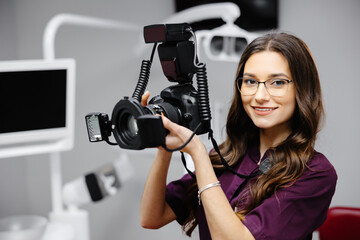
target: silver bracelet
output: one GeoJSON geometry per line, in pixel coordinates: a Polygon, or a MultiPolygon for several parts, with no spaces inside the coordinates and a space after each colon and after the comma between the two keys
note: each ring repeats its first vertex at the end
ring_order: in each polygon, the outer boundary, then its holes
{"type": "Polygon", "coordinates": [[[213,187],[219,186],[221,185],[219,181],[217,181],[217,182],[206,185],[200,189],[198,191],[198,197],[199,205],[201,205],[201,193],[206,190],[213,187]]]}

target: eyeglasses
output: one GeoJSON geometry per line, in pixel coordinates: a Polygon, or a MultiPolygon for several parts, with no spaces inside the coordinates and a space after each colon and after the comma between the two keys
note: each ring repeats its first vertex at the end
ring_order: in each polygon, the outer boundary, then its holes
{"type": "Polygon", "coordinates": [[[293,81],[291,80],[290,80],[282,78],[272,78],[265,81],[261,82],[249,77],[241,77],[236,80],[236,84],[238,89],[241,93],[242,94],[248,96],[253,95],[256,93],[260,83],[264,84],[268,92],[271,96],[276,96],[280,97],[285,95],[288,89],[289,84],[293,81]]]}

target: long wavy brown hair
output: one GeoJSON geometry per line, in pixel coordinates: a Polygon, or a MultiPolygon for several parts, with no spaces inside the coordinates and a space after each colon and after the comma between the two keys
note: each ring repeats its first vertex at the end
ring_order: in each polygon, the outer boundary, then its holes
{"type": "MultiPolygon", "coordinates": [[[[303,172],[314,153],[314,147],[316,136],[319,130],[324,113],[322,102],[322,97],[319,78],[316,66],[312,56],[307,46],[302,40],[291,34],[272,32],[256,39],[247,46],[243,53],[239,63],[236,78],[241,77],[243,74],[245,64],[251,55],[264,51],[272,51],[282,54],[287,60],[296,92],[296,108],[292,120],[292,130],[289,136],[281,143],[277,146],[273,147],[271,158],[272,168],[265,174],[263,174],[251,182],[247,192],[247,204],[237,214],[242,220],[248,212],[260,205],[262,201],[275,193],[278,189],[286,187],[292,184],[303,172]]],[[[248,116],[243,107],[241,96],[234,82],[234,95],[228,114],[226,127],[227,137],[225,141],[219,146],[221,154],[231,167],[241,162],[249,146],[255,144],[259,144],[259,130],[248,116]]],[[[196,207],[191,200],[188,204],[190,211],[190,215],[183,225],[183,229],[189,237],[197,224],[196,217],[196,207]]],[[[210,153],[210,158],[216,171],[224,169],[219,156],[216,152],[210,153]]],[[[196,183],[189,190],[189,199],[195,199],[197,188],[196,183]]]]}

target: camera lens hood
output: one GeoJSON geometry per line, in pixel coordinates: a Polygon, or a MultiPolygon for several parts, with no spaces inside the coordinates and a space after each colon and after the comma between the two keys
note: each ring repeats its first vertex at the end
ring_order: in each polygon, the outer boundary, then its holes
{"type": "Polygon", "coordinates": [[[143,144],[139,135],[137,131],[137,126],[136,119],[140,116],[147,114],[144,109],[141,105],[139,101],[133,98],[125,97],[121,100],[115,105],[112,114],[112,130],[117,143],[122,148],[129,149],[133,149],[137,150],[144,149],[144,144],[143,144]]]}

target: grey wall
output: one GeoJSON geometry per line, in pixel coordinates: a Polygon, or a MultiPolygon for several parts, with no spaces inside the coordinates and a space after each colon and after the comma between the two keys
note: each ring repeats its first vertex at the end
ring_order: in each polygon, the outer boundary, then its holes
{"type": "MultiPolygon", "coordinates": [[[[29,205],[22,200],[28,197],[26,184],[23,183],[27,173],[26,163],[21,159],[13,159],[9,160],[5,159],[1,159],[0,164],[0,176],[2,176],[0,181],[1,197],[0,216],[7,214],[19,214],[28,210],[29,205]]],[[[15,3],[11,1],[0,1],[0,60],[4,60],[17,59],[17,54],[18,50],[16,30],[15,3]]]]}
{"type": "Polygon", "coordinates": [[[356,184],[360,182],[360,176],[357,172],[360,166],[360,162],[357,155],[357,150],[360,146],[359,136],[360,130],[359,122],[360,112],[360,96],[358,92],[360,86],[359,77],[357,70],[360,65],[360,47],[358,39],[360,38],[360,29],[358,25],[360,21],[360,2],[355,0],[338,1],[331,0],[329,1],[287,1],[282,1],[280,12],[280,28],[290,31],[298,35],[308,43],[318,67],[322,86],[326,116],[325,125],[317,143],[317,149],[325,154],[334,165],[339,176],[337,190],[333,199],[333,205],[344,205],[360,207],[360,191],[356,184]]]}
{"type": "MultiPolygon", "coordinates": [[[[326,123],[319,137],[317,149],[325,154],[337,169],[339,181],[332,205],[360,206],[360,192],[356,186],[360,179],[356,171],[360,166],[357,156],[359,125],[357,120],[360,116],[359,99],[357,92],[360,86],[357,69],[360,65],[360,48],[358,42],[360,38],[360,2],[356,0],[322,0],[312,1],[280,0],[280,29],[294,33],[303,39],[309,46],[317,63],[322,84],[325,105],[327,114],[326,123]]],[[[133,48],[138,41],[139,35],[129,33],[64,26],[58,33],[56,40],[56,57],[74,57],[77,62],[75,146],[73,150],[62,154],[63,181],[67,182],[117,158],[123,150],[103,144],[90,144],[87,139],[84,121],[84,115],[89,112],[100,111],[111,113],[112,108],[119,99],[132,93],[139,72],[140,58],[133,57],[133,48]]],[[[52,16],[64,12],[80,14],[137,23],[141,26],[159,22],[171,15],[174,11],[173,1],[163,0],[146,1],[136,0],[127,1],[123,0],[66,0],[60,1],[50,0],[0,0],[0,60],[21,59],[42,59],[42,34],[46,24],[52,16]]],[[[136,175],[126,183],[117,195],[95,204],[89,204],[84,207],[90,214],[91,239],[169,239],[186,239],[176,222],[156,231],[142,229],[139,225],[139,207],[143,186],[155,152],[146,150],[141,152],[127,151],[136,175]]],[[[0,159],[0,217],[17,214],[38,214],[46,216],[51,209],[48,156],[44,155],[27,157],[0,159]]],[[[237,64],[231,64],[211,62],[205,56],[202,60],[207,63],[211,102],[227,106],[230,99],[233,79],[237,64]]],[[[155,94],[168,85],[155,59],[149,86],[151,93],[155,94]]],[[[172,163],[169,181],[181,177],[183,170],[177,156],[172,163]]],[[[144,59],[150,55],[145,53],[144,59]]]]}

